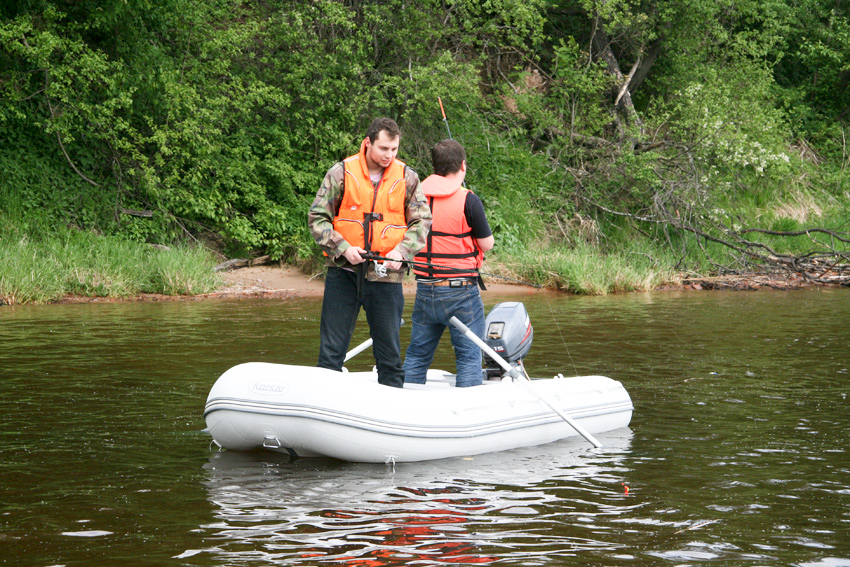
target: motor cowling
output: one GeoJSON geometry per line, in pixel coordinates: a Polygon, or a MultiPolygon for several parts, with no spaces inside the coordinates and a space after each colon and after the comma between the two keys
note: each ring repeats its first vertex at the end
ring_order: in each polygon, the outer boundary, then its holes
{"type": "MultiPolygon", "coordinates": [[[[532,343],[533,331],[529,316],[522,302],[503,302],[494,306],[485,318],[485,328],[484,341],[500,356],[513,366],[518,366],[529,351],[532,343]]],[[[504,372],[500,365],[484,353],[484,364],[488,379],[500,377],[504,372]]]]}

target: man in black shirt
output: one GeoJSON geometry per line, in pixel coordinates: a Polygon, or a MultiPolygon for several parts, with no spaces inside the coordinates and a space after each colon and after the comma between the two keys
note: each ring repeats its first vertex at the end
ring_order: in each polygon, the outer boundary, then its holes
{"type": "Polygon", "coordinates": [[[422,188],[432,212],[432,224],[426,245],[415,257],[414,271],[417,281],[417,290],[412,320],[411,342],[407,350],[404,365],[405,383],[423,383],[444,329],[449,326],[456,357],[456,384],[459,388],[482,384],[482,362],[479,348],[448,322],[453,315],[480,337],[484,334],[484,310],[478,287],[479,279],[478,269],[482,265],[484,253],[493,248],[494,240],[480,198],[463,186],[467,169],[465,149],[455,140],[443,140],[432,149],[432,158],[435,174],[422,181],[422,188]]]}

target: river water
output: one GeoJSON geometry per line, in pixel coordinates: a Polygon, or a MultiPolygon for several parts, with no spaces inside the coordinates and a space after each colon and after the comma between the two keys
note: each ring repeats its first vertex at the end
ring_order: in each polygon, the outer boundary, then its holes
{"type": "MultiPolygon", "coordinates": [[[[671,292],[582,298],[524,293],[520,287],[514,296],[485,296],[486,309],[503,300],[523,300],[531,315],[535,342],[525,364],[533,376],[603,374],[622,381],[636,408],[630,428],[598,435],[606,447],[596,450],[579,438],[541,447],[469,458],[389,466],[344,463],[328,459],[297,459],[269,453],[220,452],[210,445],[202,417],[206,395],[218,375],[237,362],[262,361],[312,365],[316,359],[320,299],[207,301],[0,307],[0,564],[21,566],[162,565],[188,566],[345,565],[365,566],[475,564],[516,565],[787,565],[850,566],[850,476],[848,392],[850,388],[850,291],[841,289],[782,292],[671,292]]],[[[453,358],[446,340],[435,366],[452,369],[453,358]]],[[[371,366],[369,350],[348,364],[353,371],[371,366]]],[[[365,323],[359,324],[355,345],[367,337],[365,323]]]]}

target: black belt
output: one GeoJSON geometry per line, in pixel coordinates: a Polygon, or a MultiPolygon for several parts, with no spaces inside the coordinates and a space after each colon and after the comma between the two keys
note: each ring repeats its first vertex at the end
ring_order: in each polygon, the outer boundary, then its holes
{"type": "Polygon", "coordinates": [[[431,282],[427,281],[419,280],[417,282],[425,285],[436,286],[461,287],[473,285],[476,285],[476,282],[468,280],[463,279],[445,279],[431,282]]]}

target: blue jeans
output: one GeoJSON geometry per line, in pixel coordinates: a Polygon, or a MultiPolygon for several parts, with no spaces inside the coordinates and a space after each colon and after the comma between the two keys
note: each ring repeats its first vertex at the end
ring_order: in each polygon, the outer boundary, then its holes
{"type": "Polygon", "coordinates": [[[430,285],[418,283],[412,319],[411,341],[407,350],[404,365],[405,383],[424,383],[440,339],[445,328],[449,327],[456,360],[456,383],[458,387],[476,386],[482,384],[482,356],[480,348],[448,321],[453,315],[466,325],[479,337],[483,337],[485,320],[483,305],[477,285],[470,285],[458,288],[430,285]]]}
{"type": "Polygon", "coordinates": [[[329,266],[326,277],[321,316],[319,357],[317,366],[339,371],[342,367],[361,307],[365,310],[373,343],[372,348],[376,363],[379,383],[399,388],[403,386],[404,374],[401,358],[399,332],[404,303],[402,284],[396,283],[363,281],[359,298],[357,287],[358,273],[329,266]]]}

